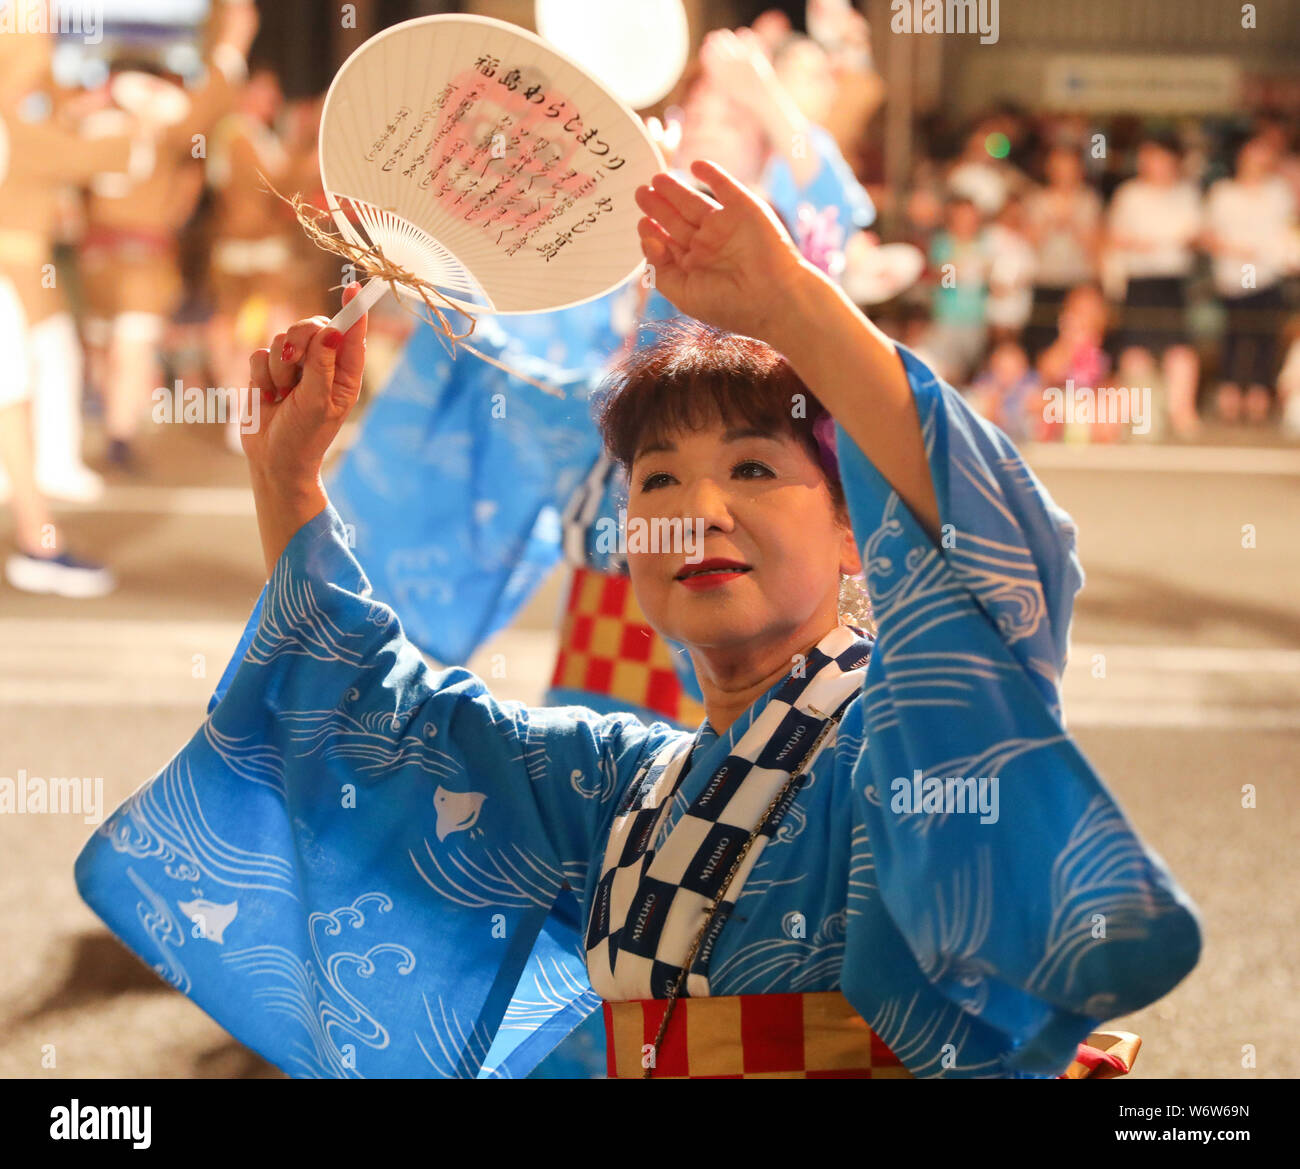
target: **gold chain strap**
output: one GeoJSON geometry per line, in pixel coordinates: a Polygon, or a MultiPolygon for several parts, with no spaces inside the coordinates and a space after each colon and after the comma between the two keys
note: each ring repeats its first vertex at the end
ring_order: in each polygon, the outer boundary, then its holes
{"type": "Polygon", "coordinates": [[[735,859],[706,915],[704,924],[687,954],[681,973],[668,994],[666,1010],[652,1045],[651,1061],[643,1073],[642,1079],[651,1079],[655,1059],[665,1034],[677,1000],[684,986],[696,954],[713,921],[740,866],[771,815],[794,783],[802,776],[810,761],[832,729],[836,727],[843,712],[842,708],[826,722],[806,754],[762,815],[735,859]]]}

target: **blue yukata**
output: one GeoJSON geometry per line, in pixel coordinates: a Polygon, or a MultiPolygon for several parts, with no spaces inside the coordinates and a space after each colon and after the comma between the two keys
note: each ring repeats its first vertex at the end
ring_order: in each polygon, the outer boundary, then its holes
{"type": "MultiPolygon", "coordinates": [[[[453,360],[432,326],[420,324],[382,391],[366,411],[358,438],[326,480],[331,500],[348,526],[354,550],[379,598],[399,611],[411,640],[440,663],[463,663],[493,634],[506,627],[566,552],[563,518],[581,487],[594,483],[598,517],[617,516],[625,488],[622,475],[601,457],[601,443],[591,413],[591,395],[638,323],[639,280],[634,279],[604,296],[558,312],[480,318],[470,343],[511,368],[564,392],[555,397],[464,352],[453,360]]],[[[834,210],[847,235],[872,223],[876,210],[826,131],[811,127],[808,147],[820,164],[810,182],[799,187],[785,159],[773,157],[759,185],[793,232],[800,206],[834,210]]],[[[570,559],[604,571],[622,572],[622,557],[601,553],[593,530],[570,559]]],[[[556,689],[547,696],[552,703],[583,702],[607,711],[614,709],[605,695],[556,689]]],[[[675,307],[652,289],[639,319],[654,322],[677,316],[675,307]]],[[[673,655],[685,691],[698,700],[700,692],[687,655],[673,655]]],[[[649,710],[638,711],[649,722],[660,716],[649,710]]]]}
{"type": "MultiPolygon", "coordinates": [[[[332,505],[296,533],[273,570],[198,731],[170,762],[100,826],[77,860],[80,894],[130,948],[239,1040],[295,1077],[524,1076],[598,1007],[586,948],[608,840],[643,766],[693,747],[666,825],[670,842],[738,742],[793,682],[787,675],[721,735],[705,723],[695,735],[626,715],[500,702],[465,668],[429,669],[390,606],[376,600],[332,505]]],[[[907,350],[899,347],[916,401],[942,521],[953,538],[935,544],[841,426],[836,428],[842,478],[879,630],[854,646],[865,666],[840,720],[758,859],[687,992],[727,995],[840,990],[915,1076],[1046,1077],[1063,1071],[1090,1030],[1164,996],[1196,963],[1201,939],[1194,908],[1159,858],[1143,843],[1064,728],[1059,698],[1073,599],[1082,582],[1073,529],[1007,439],[907,350]],[[917,775],[997,778],[997,814],[899,804],[898,791],[917,775]]]]}

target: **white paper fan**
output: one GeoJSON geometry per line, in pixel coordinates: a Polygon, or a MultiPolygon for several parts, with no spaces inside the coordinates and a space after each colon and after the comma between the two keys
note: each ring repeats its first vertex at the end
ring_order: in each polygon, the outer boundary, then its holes
{"type": "MultiPolygon", "coordinates": [[[[559,309],[596,298],[630,278],[643,264],[633,192],[665,164],[638,118],[581,68],[525,29],[481,16],[437,15],[397,24],[367,41],[345,62],[328,91],[320,123],[321,178],[341,234],[354,245],[379,248],[386,259],[438,289],[457,307],[470,312],[527,313],[559,309]]],[[[344,330],[384,294],[388,282],[376,278],[334,320],[344,330]]]]}

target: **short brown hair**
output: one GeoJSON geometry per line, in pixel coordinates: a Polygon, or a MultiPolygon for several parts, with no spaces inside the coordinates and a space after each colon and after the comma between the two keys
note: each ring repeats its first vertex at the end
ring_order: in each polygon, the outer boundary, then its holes
{"type": "Polygon", "coordinates": [[[698,429],[714,423],[750,425],[767,433],[789,435],[802,443],[815,463],[824,470],[837,512],[846,507],[840,478],[826,466],[813,428],[827,412],[780,353],[760,340],[720,330],[689,317],[644,326],[652,335],[613,368],[594,403],[597,422],[607,453],[629,473],[639,450],[678,431],[698,429]],[[796,413],[797,396],[802,394],[802,409],[796,413]]]}

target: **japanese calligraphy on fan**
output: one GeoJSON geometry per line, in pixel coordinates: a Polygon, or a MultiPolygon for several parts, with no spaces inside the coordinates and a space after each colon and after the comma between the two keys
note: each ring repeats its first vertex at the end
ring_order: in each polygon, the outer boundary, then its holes
{"type": "Polygon", "coordinates": [[[458,75],[418,115],[405,105],[395,111],[365,158],[387,173],[396,169],[422,190],[432,189],[438,203],[488,232],[509,257],[531,244],[549,261],[568,243],[584,234],[601,215],[614,209],[613,196],[599,194],[603,177],[626,164],[594,126],[587,127],[575,104],[546,86],[540,70],[512,68],[497,76],[498,59],[481,55],[473,68],[458,75]]]}
{"type": "Polygon", "coordinates": [[[641,264],[633,190],[663,165],[641,122],[589,74],[523,30],[483,26],[481,35],[428,39],[429,24],[375,38],[344,66],[331,91],[323,119],[322,176],[338,200],[391,212],[420,230],[469,271],[497,312],[543,311],[598,296],[629,277],[641,264]]]}

